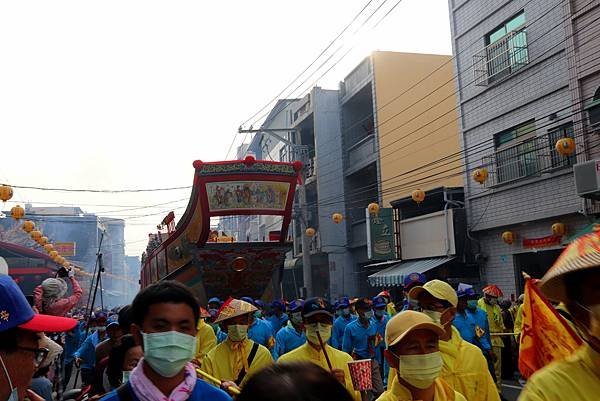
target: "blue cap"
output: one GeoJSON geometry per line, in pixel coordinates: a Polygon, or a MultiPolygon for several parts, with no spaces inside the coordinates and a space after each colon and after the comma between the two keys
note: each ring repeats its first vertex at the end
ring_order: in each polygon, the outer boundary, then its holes
{"type": "Polygon", "coordinates": [[[331,307],[328,301],[319,297],[314,298],[310,298],[305,301],[303,306],[302,313],[303,317],[308,317],[312,316],[316,314],[324,314],[333,317],[333,313],[331,311],[331,307]]]}
{"type": "Polygon", "coordinates": [[[252,305],[254,305],[254,301],[251,297],[245,296],[243,297],[241,297],[240,300],[241,300],[248,303],[252,305]]]}
{"type": "Polygon", "coordinates": [[[340,309],[349,308],[350,302],[348,297],[344,297],[340,299],[339,299],[337,304],[336,309],[340,309]]]}
{"type": "Polygon", "coordinates": [[[263,301],[259,299],[255,299],[254,301],[254,305],[257,307],[260,307],[262,310],[264,307],[265,306],[263,301]]]}
{"type": "Polygon", "coordinates": [[[35,314],[25,297],[17,285],[10,276],[4,275],[0,275],[0,332],[12,329],[16,327],[27,330],[37,332],[61,332],[68,331],[77,325],[77,320],[69,318],[39,314],[35,314]]]}
{"type": "Polygon", "coordinates": [[[386,305],[385,298],[382,296],[377,296],[372,299],[373,303],[373,307],[377,308],[386,307],[387,303],[386,305]]]}
{"type": "Polygon", "coordinates": [[[293,300],[288,306],[290,312],[297,312],[302,310],[304,303],[304,301],[300,299],[296,300],[293,300]]]}
{"type": "Polygon", "coordinates": [[[423,274],[415,272],[413,272],[406,276],[403,283],[404,289],[406,290],[416,285],[422,285],[426,283],[427,281],[426,276],[423,274]]]}
{"type": "Polygon", "coordinates": [[[208,304],[212,303],[216,303],[221,304],[221,300],[217,297],[213,297],[208,300],[208,304]]]}
{"type": "Polygon", "coordinates": [[[279,300],[276,299],[271,302],[270,307],[273,308],[285,309],[285,307],[283,303],[279,300]]]}

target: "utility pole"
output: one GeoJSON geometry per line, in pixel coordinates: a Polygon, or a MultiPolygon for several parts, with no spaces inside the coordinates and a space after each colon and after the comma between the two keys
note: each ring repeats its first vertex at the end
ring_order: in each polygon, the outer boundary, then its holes
{"type": "Polygon", "coordinates": [[[312,296],[312,270],[310,254],[310,239],[306,236],[306,232],[308,221],[308,209],[306,195],[306,189],[305,185],[307,176],[306,172],[308,157],[308,146],[296,144],[278,134],[278,132],[297,132],[295,128],[251,129],[245,130],[240,127],[237,133],[258,133],[265,134],[280,141],[290,147],[295,159],[300,161],[304,164],[301,173],[301,179],[302,183],[298,189],[298,197],[300,212],[300,219],[301,233],[300,233],[302,248],[302,258],[304,289],[304,296],[307,298],[312,296]]]}

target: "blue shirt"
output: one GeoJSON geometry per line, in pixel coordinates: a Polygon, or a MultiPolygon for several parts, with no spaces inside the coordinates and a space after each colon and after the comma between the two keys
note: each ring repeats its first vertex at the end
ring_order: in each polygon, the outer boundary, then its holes
{"type": "Polygon", "coordinates": [[[280,317],[278,317],[274,314],[268,317],[266,320],[271,325],[272,329],[272,336],[275,337],[278,331],[287,324],[288,318],[287,314],[283,313],[280,317]]]}
{"type": "Polygon", "coordinates": [[[92,332],[85,340],[81,346],[73,355],[75,357],[82,358],[81,369],[86,369],[93,370],[95,366],[96,358],[95,348],[100,341],[99,337],[97,332],[92,332]]]}
{"type": "Polygon", "coordinates": [[[477,308],[474,311],[466,307],[464,316],[460,311],[457,311],[453,324],[457,329],[464,340],[477,346],[484,351],[488,351],[491,350],[491,342],[489,330],[489,325],[486,312],[481,309],[477,308]],[[476,333],[476,327],[480,327],[485,333],[482,337],[478,337],[476,333]]]}
{"type": "Polygon", "coordinates": [[[333,324],[331,340],[331,345],[335,348],[342,350],[342,343],[345,329],[348,324],[356,319],[356,316],[351,314],[346,317],[342,316],[336,318],[333,324]]]}
{"type": "Polygon", "coordinates": [[[82,329],[82,322],[80,322],[71,332],[67,332],[65,336],[64,355],[64,361],[66,365],[74,361],[74,354],[80,347],[82,343],[85,332],[82,329]]]}
{"type": "Polygon", "coordinates": [[[277,334],[275,341],[275,346],[277,355],[280,356],[297,348],[304,344],[306,341],[306,337],[304,331],[300,331],[299,334],[294,327],[290,325],[281,329],[277,334]]]}
{"type": "Polygon", "coordinates": [[[377,332],[376,326],[369,321],[368,327],[364,327],[360,322],[359,317],[357,319],[348,324],[345,329],[342,344],[342,350],[354,357],[356,356],[360,359],[369,359],[375,357],[374,347],[374,343],[377,332]]]}
{"type": "MultiPolygon", "coordinates": [[[[232,400],[230,396],[222,390],[209,384],[201,379],[198,379],[194,388],[187,401],[230,401],[232,400]]],[[[116,390],[113,390],[101,399],[101,401],[121,401],[116,390]]],[[[132,401],[140,401],[132,389],[130,384],[128,383],[127,387],[131,395],[132,401]]]]}
{"type": "Polygon", "coordinates": [[[269,340],[274,337],[270,323],[262,319],[255,319],[253,323],[248,327],[248,338],[253,341],[268,348],[269,348],[269,340]]]}

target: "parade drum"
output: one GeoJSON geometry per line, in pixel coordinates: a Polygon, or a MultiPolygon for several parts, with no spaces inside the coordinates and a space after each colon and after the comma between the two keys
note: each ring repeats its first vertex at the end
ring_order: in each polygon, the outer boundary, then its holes
{"type": "Polygon", "coordinates": [[[371,367],[371,359],[364,359],[362,360],[357,360],[349,362],[348,363],[349,370],[353,386],[356,391],[364,391],[369,390],[373,388],[372,384],[371,367]]]}

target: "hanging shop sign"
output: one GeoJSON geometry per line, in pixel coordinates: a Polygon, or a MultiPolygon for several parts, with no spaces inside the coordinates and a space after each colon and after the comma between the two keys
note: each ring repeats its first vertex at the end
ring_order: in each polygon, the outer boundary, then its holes
{"type": "Polygon", "coordinates": [[[562,236],[558,235],[551,235],[546,237],[534,238],[527,238],[523,239],[523,248],[542,248],[551,246],[560,245],[562,236]]]}
{"type": "Polygon", "coordinates": [[[377,214],[370,213],[369,209],[366,209],[367,229],[367,244],[368,258],[371,260],[390,260],[395,259],[395,246],[393,224],[393,219],[392,208],[380,208],[377,214]]]}
{"type": "Polygon", "coordinates": [[[54,250],[58,252],[58,255],[62,256],[73,257],[71,256],[76,256],[76,243],[74,242],[56,242],[52,245],[54,245],[54,250]]]}

